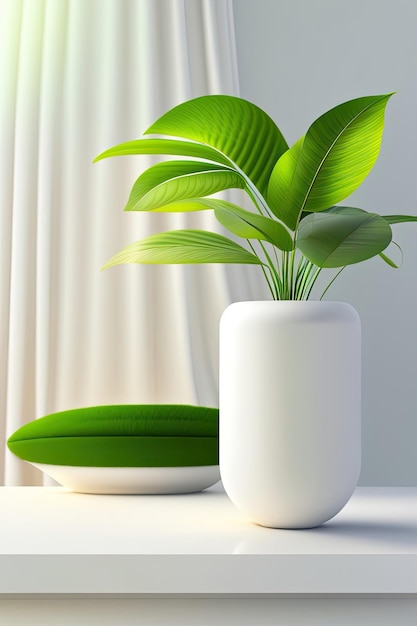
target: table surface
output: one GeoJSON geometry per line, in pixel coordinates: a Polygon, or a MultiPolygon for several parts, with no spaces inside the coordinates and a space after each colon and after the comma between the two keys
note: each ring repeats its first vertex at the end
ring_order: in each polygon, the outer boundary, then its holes
{"type": "Polygon", "coordinates": [[[323,594],[417,594],[417,488],[358,488],[345,508],[334,518],[319,528],[304,530],[280,530],[261,527],[249,522],[235,507],[218,486],[197,494],[169,496],[112,496],[77,494],[60,487],[0,487],[0,594],[85,594],[182,595],[193,594],[212,595],[269,594],[273,596],[323,594]]]}

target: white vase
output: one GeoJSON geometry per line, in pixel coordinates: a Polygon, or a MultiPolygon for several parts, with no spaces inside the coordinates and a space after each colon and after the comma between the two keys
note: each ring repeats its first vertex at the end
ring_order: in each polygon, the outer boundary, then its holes
{"type": "Polygon", "coordinates": [[[346,303],[321,301],[260,301],[234,303],[225,310],[220,323],[220,472],[226,492],[237,508],[253,521],[264,526],[279,528],[304,528],[318,526],[333,517],[347,503],[358,482],[361,460],[361,333],[359,316],[353,307],[346,303]]]}

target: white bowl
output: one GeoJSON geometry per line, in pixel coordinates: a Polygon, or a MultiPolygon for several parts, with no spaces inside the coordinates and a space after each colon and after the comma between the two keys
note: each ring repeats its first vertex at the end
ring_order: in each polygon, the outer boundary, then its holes
{"type": "Polygon", "coordinates": [[[51,477],[63,486],[77,492],[99,494],[177,494],[197,492],[212,486],[220,480],[219,466],[157,467],[100,467],[70,466],[34,463],[30,463],[51,477]]]}

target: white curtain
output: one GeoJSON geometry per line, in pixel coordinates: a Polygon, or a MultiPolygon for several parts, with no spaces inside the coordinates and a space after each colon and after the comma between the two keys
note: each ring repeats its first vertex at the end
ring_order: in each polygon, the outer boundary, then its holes
{"type": "Polygon", "coordinates": [[[230,301],[256,296],[258,275],[244,267],[202,266],[197,267],[125,265],[100,272],[101,265],[125,245],[152,232],[183,227],[216,228],[209,212],[191,216],[126,213],[122,210],[133,180],[153,161],[146,157],[122,157],[92,164],[94,156],[116,143],[136,138],[160,115],[183,100],[209,93],[238,94],[238,83],[231,0],[0,0],[0,253],[1,257],[0,380],[0,481],[7,485],[42,484],[42,475],[4,450],[6,438],[22,424],[54,411],[99,404],[165,402],[217,405],[218,320],[230,301]]]}

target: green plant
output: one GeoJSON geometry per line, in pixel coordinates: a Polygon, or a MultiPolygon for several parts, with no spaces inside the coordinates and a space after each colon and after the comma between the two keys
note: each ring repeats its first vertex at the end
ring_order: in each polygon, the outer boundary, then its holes
{"type": "Polygon", "coordinates": [[[160,136],[140,139],[118,145],[100,154],[95,161],[111,156],[141,154],[177,155],[185,158],[161,162],[145,170],[134,183],[125,210],[177,212],[212,210],[219,223],[232,234],[247,241],[247,248],[218,233],[197,230],[177,230],[153,235],[127,246],[107,263],[105,267],[123,263],[239,263],[260,265],[274,299],[308,299],[319,274],[323,268],[342,268],[378,255],[389,265],[396,267],[395,263],[383,253],[392,240],[391,223],[417,221],[416,216],[396,215],[382,216],[353,207],[335,206],[354,191],[363,181],[373,166],[380,151],[386,105],[392,94],[356,98],[329,110],[312,124],[305,135],[289,148],[279,129],[265,112],[247,100],[225,95],[203,96],[178,105],[159,118],[144,134],[160,136]],[[247,193],[254,205],[250,211],[212,195],[230,188],[241,189],[247,193]]]}

